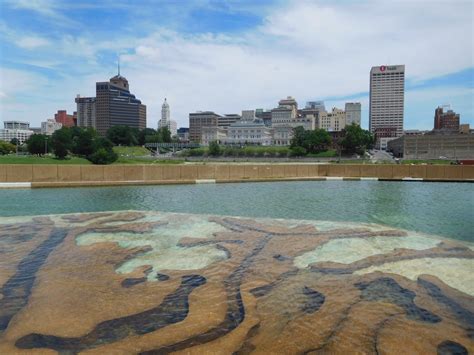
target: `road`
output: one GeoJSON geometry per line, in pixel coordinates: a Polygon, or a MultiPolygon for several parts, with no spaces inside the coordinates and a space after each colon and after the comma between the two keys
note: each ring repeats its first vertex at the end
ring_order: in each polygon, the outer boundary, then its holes
{"type": "Polygon", "coordinates": [[[376,162],[386,162],[395,163],[394,159],[393,159],[392,155],[391,155],[385,151],[381,150],[374,150],[370,152],[372,153],[371,161],[375,163],[376,162]]]}

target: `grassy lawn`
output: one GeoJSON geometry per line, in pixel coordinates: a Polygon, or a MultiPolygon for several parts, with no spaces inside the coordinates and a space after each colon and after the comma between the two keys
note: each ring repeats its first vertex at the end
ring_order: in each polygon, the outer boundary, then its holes
{"type": "Polygon", "coordinates": [[[431,160],[402,160],[401,163],[404,164],[423,164],[442,165],[450,165],[452,161],[451,160],[441,159],[435,159],[431,160]]]}
{"type": "Polygon", "coordinates": [[[326,157],[336,157],[337,155],[337,151],[335,150],[326,150],[328,151],[317,153],[311,153],[307,154],[307,157],[321,158],[326,157]]]}
{"type": "Polygon", "coordinates": [[[141,159],[137,157],[133,158],[123,157],[119,157],[117,161],[112,164],[156,164],[161,164],[159,165],[166,164],[181,164],[185,162],[178,160],[158,160],[147,158],[143,158],[141,159]]]}
{"type": "Polygon", "coordinates": [[[8,155],[0,156],[0,164],[63,164],[92,164],[87,159],[83,158],[76,157],[72,157],[63,160],[57,159],[52,156],[41,157],[33,156],[24,156],[8,155]]]}
{"type": "Polygon", "coordinates": [[[147,149],[143,147],[139,146],[130,146],[132,147],[124,146],[116,146],[112,149],[120,156],[136,157],[143,156],[150,156],[150,151],[147,149]]]}

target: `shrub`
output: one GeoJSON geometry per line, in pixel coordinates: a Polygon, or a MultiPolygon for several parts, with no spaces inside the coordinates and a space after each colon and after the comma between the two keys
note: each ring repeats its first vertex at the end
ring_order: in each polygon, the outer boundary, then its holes
{"type": "Polygon", "coordinates": [[[307,152],[305,148],[298,146],[294,147],[293,146],[290,150],[290,156],[303,156],[307,154],[307,152]]]}
{"type": "Polygon", "coordinates": [[[98,150],[88,156],[87,159],[93,163],[94,164],[105,165],[110,164],[116,161],[118,158],[117,154],[111,149],[101,148],[98,149],[98,150]]]}
{"type": "Polygon", "coordinates": [[[8,142],[2,141],[0,141],[0,155],[10,154],[11,153],[15,152],[16,148],[16,146],[8,142]]]}
{"type": "Polygon", "coordinates": [[[221,150],[219,145],[217,141],[213,141],[209,143],[209,150],[208,148],[209,155],[214,156],[218,156],[221,154],[221,150]]]}

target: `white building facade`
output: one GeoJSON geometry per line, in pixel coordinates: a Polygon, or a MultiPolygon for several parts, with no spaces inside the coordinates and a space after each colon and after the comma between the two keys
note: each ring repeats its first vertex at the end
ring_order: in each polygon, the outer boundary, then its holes
{"type": "Polygon", "coordinates": [[[267,146],[272,144],[272,130],[264,124],[263,119],[255,117],[255,110],[244,110],[242,113],[242,118],[238,121],[230,125],[227,129],[227,136],[223,144],[236,145],[260,145],[267,146]]]}
{"type": "Polygon", "coordinates": [[[165,127],[167,127],[171,133],[171,136],[176,136],[177,134],[177,125],[176,121],[170,119],[170,107],[168,103],[166,97],[162,106],[161,114],[161,118],[158,122],[158,129],[165,127]]]}
{"type": "Polygon", "coordinates": [[[359,102],[348,102],[346,103],[345,104],[346,124],[346,125],[350,125],[354,123],[360,126],[361,124],[361,103],[359,102]]]}
{"type": "Polygon", "coordinates": [[[221,127],[215,126],[210,126],[206,127],[202,127],[202,131],[201,144],[205,146],[208,146],[211,142],[215,141],[220,144],[222,144],[227,137],[227,129],[221,127]]]}
{"type": "Polygon", "coordinates": [[[0,140],[3,141],[9,142],[14,138],[18,140],[21,145],[31,136],[35,133],[30,129],[28,122],[20,121],[4,121],[4,129],[0,129],[0,140]]]}
{"type": "Polygon", "coordinates": [[[53,119],[48,119],[47,121],[43,122],[41,122],[41,133],[50,136],[57,130],[61,129],[62,127],[62,123],[57,122],[53,119]]]}

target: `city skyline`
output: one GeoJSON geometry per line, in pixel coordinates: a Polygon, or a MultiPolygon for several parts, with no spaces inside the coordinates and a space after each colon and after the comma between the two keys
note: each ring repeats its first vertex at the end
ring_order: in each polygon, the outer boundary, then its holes
{"type": "Polygon", "coordinates": [[[147,107],[147,126],[155,128],[160,116],[162,101],[165,96],[173,107],[173,118],[181,126],[187,126],[189,112],[211,110],[221,114],[236,113],[246,109],[273,108],[276,99],[290,95],[300,102],[324,100],[328,111],[334,106],[343,108],[346,101],[362,102],[362,126],[368,129],[369,91],[369,74],[371,66],[398,64],[406,65],[404,129],[432,129],[434,108],[448,103],[460,115],[463,122],[474,125],[474,70],[472,51],[472,3],[459,1],[446,8],[442,2],[424,6],[424,2],[391,4],[370,2],[340,5],[326,2],[292,1],[236,2],[191,1],[179,6],[167,1],[142,1],[138,7],[122,1],[96,3],[89,0],[75,5],[69,1],[2,1],[2,20],[0,24],[1,52],[1,82],[16,84],[0,86],[0,120],[19,120],[31,122],[31,126],[38,126],[60,109],[75,111],[75,95],[94,96],[96,82],[116,74],[117,52],[120,56],[122,73],[130,82],[131,90],[147,107]],[[460,45],[451,38],[464,38],[469,45],[460,45]],[[121,31],[116,31],[117,24],[123,24],[121,31]],[[423,10],[423,19],[415,14],[423,10]],[[335,19],[339,26],[329,26],[335,19]],[[439,23],[450,23],[449,27],[439,23]],[[95,20],[105,18],[105,22],[95,20]]]}

